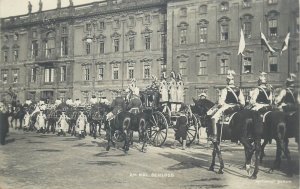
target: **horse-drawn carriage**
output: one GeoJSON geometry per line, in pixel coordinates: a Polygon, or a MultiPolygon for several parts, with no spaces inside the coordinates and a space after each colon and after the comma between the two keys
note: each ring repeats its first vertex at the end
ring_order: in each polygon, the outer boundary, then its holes
{"type": "MultiPolygon", "coordinates": [[[[146,121],[149,138],[149,142],[153,145],[158,147],[162,146],[165,142],[167,138],[169,128],[176,130],[180,127],[184,127],[187,135],[186,140],[187,138],[187,145],[190,145],[195,139],[197,134],[198,128],[198,124],[196,116],[190,111],[190,106],[182,104],[181,112],[171,112],[170,108],[170,104],[168,101],[164,107],[163,102],[159,102],[160,95],[158,89],[154,88],[148,88],[145,90],[140,92],[141,98],[143,103],[143,107],[146,117],[146,121]],[[177,124],[178,118],[183,116],[186,117],[186,123],[177,124]]],[[[180,141],[182,143],[182,137],[180,141]]]]}

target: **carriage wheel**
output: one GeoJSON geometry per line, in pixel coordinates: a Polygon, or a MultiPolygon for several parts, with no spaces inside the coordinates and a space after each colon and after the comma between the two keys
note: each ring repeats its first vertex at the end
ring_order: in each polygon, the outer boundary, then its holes
{"type": "MultiPolygon", "coordinates": [[[[189,122],[187,126],[188,127],[187,130],[187,135],[186,142],[187,140],[186,145],[189,146],[190,146],[195,139],[197,135],[197,119],[195,115],[193,113],[192,116],[189,120],[189,122]]],[[[182,138],[180,138],[180,142],[182,145],[182,138]]]]}
{"type": "Polygon", "coordinates": [[[166,119],[162,113],[160,112],[154,112],[151,117],[147,124],[147,130],[149,138],[149,140],[152,145],[157,147],[161,147],[164,143],[167,137],[168,124],[166,119]]]}

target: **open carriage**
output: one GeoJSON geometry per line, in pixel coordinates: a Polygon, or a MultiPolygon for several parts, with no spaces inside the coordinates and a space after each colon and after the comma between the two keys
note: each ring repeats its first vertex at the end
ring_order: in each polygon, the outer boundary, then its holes
{"type": "MultiPolygon", "coordinates": [[[[140,91],[141,99],[143,103],[144,111],[146,115],[147,128],[149,137],[149,140],[151,144],[158,147],[162,146],[165,142],[167,138],[168,133],[168,129],[171,128],[175,129],[176,122],[178,117],[179,117],[179,113],[171,112],[170,107],[170,103],[166,106],[162,106],[162,102],[159,102],[160,95],[158,89],[154,88],[147,88],[146,90],[140,91]]],[[[198,130],[197,119],[195,115],[191,114],[192,115],[187,115],[188,119],[186,127],[187,127],[187,145],[189,145],[195,140],[198,130]]]]}

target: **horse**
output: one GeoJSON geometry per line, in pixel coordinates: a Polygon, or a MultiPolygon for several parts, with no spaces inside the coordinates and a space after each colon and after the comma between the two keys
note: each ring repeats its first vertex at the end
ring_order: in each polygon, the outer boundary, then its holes
{"type": "Polygon", "coordinates": [[[108,105],[107,105],[103,103],[98,103],[94,105],[93,105],[89,114],[88,113],[88,118],[90,125],[90,132],[92,136],[96,139],[97,131],[97,125],[99,125],[99,135],[101,135],[101,126],[105,121],[105,116],[107,112],[108,114],[108,105]]]}
{"type": "Polygon", "coordinates": [[[59,118],[59,114],[57,110],[53,108],[49,109],[47,109],[45,113],[47,118],[47,126],[46,131],[47,133],[52,132],[54,134],[56,130],[56,122],[57,122],[59,118]]]}
{"type": "MultiPolygon", "coordinates": [[[[217,124],[217,141],[213,141],[212,161],[208,171],[214,171],[215,161],[216,154],[219,157],[220,167],[217,173],[219,174],[223,174],[224,164],[220,148],[221,141],[226,140],[236,141],[240,140],[244,147],[246,159],[246,169],[248,173],[250,179],[256,179],[259,168],[258,167],[258,158],[260,151],[260,146],[262,131],[262,127],[259,121],[259,114],[254,111],[246,109],[242,109],[238,110],[233,110],[233,115],[231,109],[229,112],[225,111],[223,116],[230,114],[230,120],[225,123],[225,120],[223,120],[217,124]],[[255,151],[255,165],[253,173],[250,168],[251,159],[254,153],[255,151]]],[[[195,101],[195,107],[191,107],[192,111],[199,115],[201,123],[207,127],[207,131],[208,135],[212,135],[211,117],[206,115],[207,111],[212,107],[213,103],[206,99],[203,100],[195,101]]]]}
{"type": "Polygon", "coordinates": [[[262,145],[262,152],[260,155],[260,163],[265,155],[263,150],[269,141],[270,143],[273,138],[276,142],[276,158],[272,166],[269,171],[270,172],[271,172],[275,169],[279,169],[281,164],[281,157],[282,151],[287,159],[288,165],[288,171],[287,176],[292,176],[293,175],[292,170],[292,165],[291,156],[288,147],[289,138],[294,137],[299,137],[298,130],[299,126],[299,122],[297,122],[298,124],[295,124],[298,115],[294,115],[294,117],[287,117],[285,112],[280,111],[277,109],[273,107],[274,108],[263,115],[265,120],[264,122],[263,133],[263,137],[264,141],[262,145]],[[288,119],[288,118],[292,118],[293,119],[288,119]]]}
{"type": "Polygon", "coordinates": [[[22,105],[20,104],[16,106],[13,106],[9,107],[10,126],[11,127],[17,129],[22,129],[23,119],[25,115],[25,111],[22,105]],[[18,128],[18,124],[19,122],[19,126],[18,128]]]}

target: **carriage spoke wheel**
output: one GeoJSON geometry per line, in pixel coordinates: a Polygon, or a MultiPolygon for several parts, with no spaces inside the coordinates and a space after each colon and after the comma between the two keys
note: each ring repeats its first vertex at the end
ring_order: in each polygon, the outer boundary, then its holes
{"type": "Polygon", "coordinates": [[[149,121],[148,120],[147,130],[149,138],[149,141],[153,146],[160,147],[163,145],[167,137],[168,124],[166,119],[162,113],[160,112],[154,112],[151,117],[149,121]]]}
{"type": "MultiPolygon", "coordinates": [[[[195,115],[193,113],[190,119],[189,117],[189,119],[187,127],[187,132],[186,145],[189,146],[192,144],[196,137],[197,133],[197,119],[195,115]]],[[[181,140],[179,140],[181,144],[183,143],[182,138],[179,139],[181,140]]]]}

